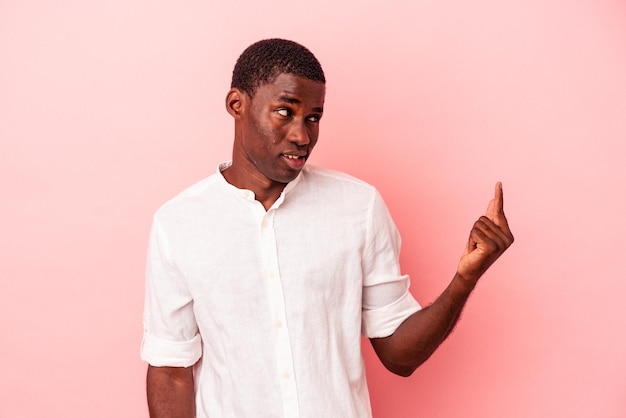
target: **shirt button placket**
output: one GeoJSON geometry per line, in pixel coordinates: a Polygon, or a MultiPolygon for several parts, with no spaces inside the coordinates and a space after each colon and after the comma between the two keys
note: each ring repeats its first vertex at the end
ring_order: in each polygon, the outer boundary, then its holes
{"type": "Polygon", "coordinates": [[[260,233],[261,250],[266,271],[268,294],[272,316],[275,320],[276,336],[275,352],[280,379],[279,383],[282,394],[284,417],[299,417],[299,409],[296,383],[294,378],[293,359],[289,330],[287,324],[283,288],[279,270],[277,248],[275,232],[273,225],[275,210],[270,209],[261,220],[260,233]]]}

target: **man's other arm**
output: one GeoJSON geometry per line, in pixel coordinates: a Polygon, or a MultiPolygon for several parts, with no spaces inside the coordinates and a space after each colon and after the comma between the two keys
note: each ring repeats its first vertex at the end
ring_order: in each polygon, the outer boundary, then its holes
{"type": "Polygon", "coordinates": [[[391,371],[402,376],[408,376],[431,355],[452,331],[471,292],[482,275],[512,243],[514,239],[503,211],[503,197],[502,184],[497,183],[494,198],[490,201],[486,215],[481,217],[473,226],[464,252],[458,265],[456,274],[449,285],[433,304],[415,313],[405,320],[392,335],[384,338],[372,338],[371,343],[382,363],[391,371]]]}
{"type": "Polygon", "coordinates": [[[150,418],[193,418],[195,415],[195,398],[193,372],[193,367],[156,367],[149,365],[147,373],[147,395],[150,418]]]}

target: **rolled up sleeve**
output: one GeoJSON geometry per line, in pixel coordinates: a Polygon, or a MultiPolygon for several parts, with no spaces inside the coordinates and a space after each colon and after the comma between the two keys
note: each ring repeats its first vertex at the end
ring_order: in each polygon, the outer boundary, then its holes
{"type": "MultiPolygon", "coordinates": [[[[381,338],[386,337],[394,333],[401,323],[414,313],[421,309],[421,307],[408,290],[408,284],[403,292],[402,290],[399,297],[391,303],[377,307],[364,308],[362,314],[362,334],[368,338],[381,338]]],[[[374,286],[377,289],[364,289],[364,294],[371,290],[379,290],[387,284],[374,286]]],[[[389,287],[399,288],[396,284],[401,282],[392,282],[389,287]]],[[[388,296],[390,292],[386,290],[385,295],[388,296]]]]}
{"type": "Polygon", "coordinates": [[[400,236],[388,210],[377,191],[373,197],[368,221],[367,240],[363,258],[363,302],[361,331],[363,335],[369,338],[379,338],[386,337],[394,333],[398,326],[412,314],[422,308],[409,291],[410,280],[408,275],[401,275],[399,261],[401,243],[400,236]]]}
{"type": "Polygon", "coordinates": [[[202,345],[200,336],[198,335],[187,341],[170,341],[161,339],[152,335],[147,332],[144,332],[141,350],[141,358],[152,366],[187,367],[194,365],[202,355],[202,345]]]}
{"type": "Polygon", "coordinates": [[[156,216],[153,222],[148,249],[144,313],[144,332],[140,352],[142,359],[154,366],[187,367],[196,363],[202,355],[202,343],[195,317],[193,307],[193,301],[186,283],[182,274],[176,267],[169,250],[167,235],[160,225],[156,216]]]}

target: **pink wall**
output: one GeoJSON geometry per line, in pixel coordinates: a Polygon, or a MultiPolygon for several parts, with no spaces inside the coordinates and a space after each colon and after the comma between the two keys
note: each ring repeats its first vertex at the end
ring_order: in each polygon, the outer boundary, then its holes
{"type": "Polygon", "coordinates": [[[456,331],[427,364],[407,380],[386,373],[365,348],[374,410],[376,417],[626,417],[625,295],[626,175],[626,6],[620,1],[454,1],[384,2],[361,1],[273,2],[253,1],[221,2],[121,0],[77,1],[0,0],[0,219],[2,231],[0,241],[0,417],[145,417],[144,364],[139,360],[145,248],[152,213],[157,206],[185,186],[212,172],[218,162],[229,157],[232,124],[222,105],[237,54],[256,39],[277,36],[291,38],[308,46],[322,61],[329,81],[322,135],[312,162],[353,173],[380,188],[404,236],[403,267],[413,278],[413,292],[423,304],[433,300],[451,278],[471,224],[484,211],[495,181],[504,181],[507,212],[517,241],[476,290],[456,331]]]}

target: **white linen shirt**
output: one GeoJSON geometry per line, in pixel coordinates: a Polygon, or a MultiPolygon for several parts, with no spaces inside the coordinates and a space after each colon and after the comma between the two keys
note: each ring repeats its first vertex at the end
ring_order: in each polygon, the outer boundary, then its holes
{"type": "Polygon", "coordinates": [[[252,191],[235,188],[220,173],[230,163],[223,163],[215,174],[189,188],[162,206],[154,216],[148,254],[142,358],[153,366],[195,366],[197,417],[225,418],[262,417],[353,418],[372,417],[361,350],[361,331],[367,338],[390,336],[400,323],[420,307],[408,290],[410,278],[399,271],[400,237],[382,199],[373,187],[348,175],[307,165],[296,179],[288,184],[279,198],[267,212],[252,191]]]}

